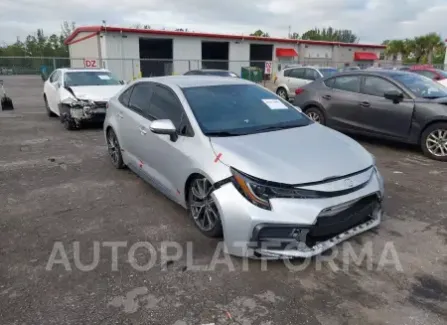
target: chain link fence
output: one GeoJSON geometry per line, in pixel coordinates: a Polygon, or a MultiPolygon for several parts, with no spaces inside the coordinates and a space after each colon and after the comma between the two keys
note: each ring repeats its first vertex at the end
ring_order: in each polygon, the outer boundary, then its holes
{"type": "MultiPolygon", "coordinates": [[[[57,68],[104,68],[108,69],[120,79],[129,81],[141,77],[176,75],[183,74],[188,71],[199,69],[219,69],[230,70],[240,75],[244,74],[247,68],[253,69],[257,69],[262,76],[262,80],[266,80],[270,79],[279,71],[291,65],[330,67],[341,69],[350,66],[358,66],[361,68],[366,68],[372,66],[386,68],[401,68],[406,65],[396,61],[380,61],[359,63],[357,62],[335,62],[329,59],[320,59],[300,58],[297,60],[285,60],[271,61],[271,69],[270,73],[265,73],[265,61],[260,60],[256,61],[212,60],[184,60],[162,59],[126,59],[120,58],[110,59],[88,58],[44,57],[0,57],[0,74],[3,75],[40,75],[44,78],[57,68]]],[[[435,68],[447,70],[447,66],[441,65],[431,65],[435,68]]]]}

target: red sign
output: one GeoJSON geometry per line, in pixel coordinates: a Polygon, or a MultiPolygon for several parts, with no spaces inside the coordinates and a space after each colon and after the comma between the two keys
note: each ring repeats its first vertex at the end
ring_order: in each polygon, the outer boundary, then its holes
{"type": "Polygon", "coordinates": [[[96,60],[92,60],[84,59],[84,67],[89,68],[95,68],[97,67],[97,63],[96,60]]]}

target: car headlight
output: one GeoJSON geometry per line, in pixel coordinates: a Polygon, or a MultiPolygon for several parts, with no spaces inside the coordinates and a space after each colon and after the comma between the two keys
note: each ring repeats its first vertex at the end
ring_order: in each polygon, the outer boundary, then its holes
{"type": "Polygon", "coordinates": [[[78,99],[72,97],[68,97],[62,101],[62,103],[71,107],[92,107],[94,104],[94,102],[90,100],[78,99]]]}
{"type": "Polygon", "coordinates": [[[231,167],[231,171],[233,175],[233,183],[240,193],[253,204],[259,207],[267,210],[271,210],[270,199],[275,198],[289,198],[302,199],[317,198],[321,197],[317,191],[297,189],[289,185],[275,184],[266,181],[260,180],[242,173],[231,167]]]}

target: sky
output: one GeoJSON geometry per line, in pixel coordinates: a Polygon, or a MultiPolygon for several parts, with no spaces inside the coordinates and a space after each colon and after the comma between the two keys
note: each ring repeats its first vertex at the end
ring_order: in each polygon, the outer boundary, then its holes
{"type": "Polygon", "coordinates": [[[429,32],[438,32],[443,38],[447,38],[447,0],[269,0],[133,0],[127,1],[112,0],[0,0],[0,42],[5,43],[15,42],[18,36],[22,41],[29,34],[34,32],[39,28],[43,28],[45,34],[58,33],[63,20],[76,22],[76,26],[89,25],[99,25],[106,19],[107,25],[129,27],[135,24],[148,24],[154,29],[165,29],[186,28],[190,31],[247,35],[259,29],[269,33],[273,37],[287,37],[289,30],[301,34],[310,29],[331,26],[335,28],[352,30],[360,39],[361,43],[379,44],[385,39],[409,38],[429,32]]]}

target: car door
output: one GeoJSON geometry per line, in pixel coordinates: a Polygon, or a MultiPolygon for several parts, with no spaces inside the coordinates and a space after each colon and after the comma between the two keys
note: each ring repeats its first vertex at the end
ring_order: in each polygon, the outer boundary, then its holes
{"type": "Polygon", "coordinates": [[[60,70],[55,70],[50,76],[46,83],[45,82],[44,91],[46,95],[48,104],[51,110],[59,115],[59,109],[58,105],[59,101],[58,90],[60,86],[60,80],[61,74],[60,70]]]}
{"type": "Polygon", "coordinates": [[[361,76],[357,74],[355,75],[345,75],[331,78],[326,80],[325,83],[330,89],[330,91],[325,91],[321,93],[321,98],[323,105],[326,109],[327,115],[327,125],[336,128],[350,130],[359,130],[362,120],[360,115],[359,104],[360,88],[361,76]]]}
{"type": "Polygon", "coordinates": [[[361,96],[358,103],[359,107],[362,128],[367,131],[373,133],[401,138],[407,138],[409,134],[410,130],[414,107],[414,100],[409,97],[400,87],[391,81],[379,76],[364,76],[361,85],[361,96]],[[397,91],[404,94],[404,99],[398,103],[384,97],[386,91],[397,91]]]}
{"type": "Polygon", "coordinates": [[[152,175],[160,185],[161,190],[167,195],[175,200],[179,200],[179,195],[183,195],[184,181],[184,177],[187,173],[186,169],[190,166],[189,162],[192,158],[185,154],[185,152],[193,152],[197,149],[194,140],[194,135],[188,119],[180,100],[176,93],[170,88],[164,85],[159,84],[155,84],[153,88],[153,94],[151,98],[148,114],[156,119],[170,119],[176,127],[178,136],[176,140],[172,141],[169,135],[154,134],[149,130],[150,124],[146,126],[148,132],[146,135],[151,145],[150,150],[145,150],[142,154],[143,159],[150,165],[151,169],[152,175]]]}
{"type": "MultiPolygon", "coordinates": [[[[146,116],[144,112],[149,108],[152,91],[151,84],[144,82],[138,82],[132,87],[128,103],[122,102],[123,105],[118,113],[119,119],[119,128],[118,132],[120,136],[119,138],[121,146],[128,160],[127,165],[138,174],[141,174],[144,163],[142,156],[143,149],[148,145],[145,135],[148,132],[141,127],[145,122],[146,116]]],[[[126,96],[122,97],[120,96],[121,101],[126,101],[126,96]]]]}
{"type": "Polygon", "coordinates": [[[302,87],[309,82],[305,79],[305,68],[293,68],[289,73],[288,78],[287,85],[289,89],[289,97],[294,97],[295,95],[295,90],[302,87]]]}

